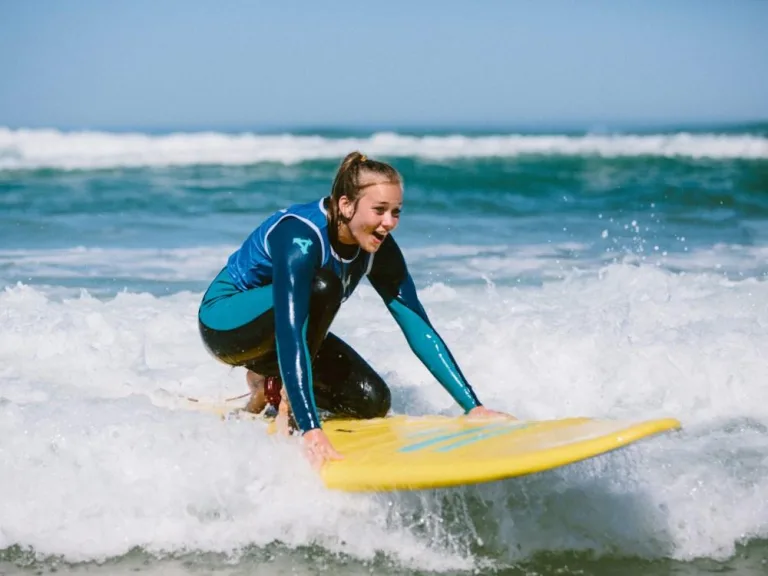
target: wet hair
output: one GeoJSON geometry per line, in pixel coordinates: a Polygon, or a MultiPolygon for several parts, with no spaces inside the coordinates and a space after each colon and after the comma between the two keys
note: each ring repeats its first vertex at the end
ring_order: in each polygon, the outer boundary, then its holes
{"type": "Polygon", "coordinates": [[[332,187],[328,209],[330,220],[329,230],[333,240],[337,239],[339,222],[344,223],[350,221],[339,210],[339,201],[342,196],[346,196],[353,204],[355,211],[363,190],[368,187],[382,182],[402,185],[402,176],[388,163],[373,160],[358,151],[354,151],[347,155],[342,162],[336,174],[332,187]],[[365,181],[367,175],[374,176],[370,181],[365,181]]]}

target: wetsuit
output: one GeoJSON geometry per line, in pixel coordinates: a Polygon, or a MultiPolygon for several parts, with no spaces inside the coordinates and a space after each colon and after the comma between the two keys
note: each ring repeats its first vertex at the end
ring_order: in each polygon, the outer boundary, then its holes
{"type": "Polygon", "coordinates": [[[207,349],[224,363],[244,366],[262,375],[280,375],[289,398],[295,421],[302,432],[320,427],[318,407],[331,412],[361,418],[384,416],[390,407],[390,392],[383,380],[354,350],[328,330],[341,304],[355,289],[365,274],[401,328],[412,350],[466,412],[480,403],[443,341],[433,328],[420,302],[400,249],[390,234],[376,253],[370,254],[353,245],[349,254],[338,254],[330,242],[325,204],[328,198],[313,203],[296,205],[269,216],[230,257],[227,264],[205,293],[199,312],[199,328],[207,349]]]}

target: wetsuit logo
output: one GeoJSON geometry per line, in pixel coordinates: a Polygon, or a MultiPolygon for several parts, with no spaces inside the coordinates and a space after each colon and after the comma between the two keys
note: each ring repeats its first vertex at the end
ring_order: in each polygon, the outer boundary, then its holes
{"type": "Polygon", "coordinates": [[[306,255],[308,252],[308,248],[312,245],[312,241],[310,239],[298,238],[294,238],[292,243],[298,245],[303,255],[306,255]]]}

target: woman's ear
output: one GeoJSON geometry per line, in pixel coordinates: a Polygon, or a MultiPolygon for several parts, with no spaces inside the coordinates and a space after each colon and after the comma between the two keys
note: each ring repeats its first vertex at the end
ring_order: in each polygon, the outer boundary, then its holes
{"type": "Polygon", "coordinates": [[[338,202],[339,211],[346,220],[350,220],[354,214],[354,205],[347,196],[341,196],[338,202]]]}

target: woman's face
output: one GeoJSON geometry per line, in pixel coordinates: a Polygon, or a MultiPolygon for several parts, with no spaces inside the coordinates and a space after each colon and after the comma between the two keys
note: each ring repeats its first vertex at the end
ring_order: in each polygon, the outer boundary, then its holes
{"type": "Polygon", "coordinates": [[[349,221],[341,227],[339,238],[343,243],[350,244],[356,243],[364,250],[370,253],[376,252],[388,234],[397,227],[402,207],[403,191],[400,184],[384,181],[365,187],[358,198],[357,207],[344,195],[339,201],[339,208],[341,212],[349,221]]]}

